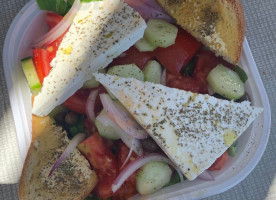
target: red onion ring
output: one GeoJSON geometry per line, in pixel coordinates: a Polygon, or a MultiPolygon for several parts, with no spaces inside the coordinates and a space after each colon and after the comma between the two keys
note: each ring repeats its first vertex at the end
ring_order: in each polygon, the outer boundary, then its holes
{"type": "Polygon", "coordinates": [[[135,147],[134,142],[134,137],[132,140],[132,143],[127,157],[122,165],[120,169],[124,168],[125,164],[126,165],[130,158],[133,151],[134,145],[135,147]]]}
{"type": "Polygon", "coordinates": [[[166,86],[166,71],[168,70],[164,69],[161,76],[161,80],[160,83],[165,86],[166,86]]]}
{"type": "Polygon", "coordinates": [[[138,155],[141,156],[143,155],[143,151],[142,146],[139,140],[130,135],[123,130],[114,122],[113,121],[107,114],[100,114],[102,115],[98,115],[96,119],[101,123],[104,124],[108,121],[108,124],[114,128],[123,142],[138,155]]]}
{"type": "Polygon", "coordinates": [[[86,113],[88,117],[89,120],[94,123],[95,119],[96,119],[95,114],[95,104],[98,93],[98,90],[95,90],[91,91],[87,100],[86,107],[86,113]]]}
{"type": "MultiPolygon", "coordinates": [[[[115,180],[112,186],[112,190],[114,194],[122,185],[129,176],[130,176],[137,170],[146,164],[153,161],[160,161],[165,162],[175,168],[174,164],[166,157],[162,155],[155,153],[151,153],[153,154],[148,154],[139,158],[132,162],[128,165],[126,167],[119,175],[115,180]]],[[[182,183],[184,181],[183,178],[183,174],[176,168],[177,171],[180,177],[182,183]]]]}
{"type": "Polygon", "coordinates": [[[139,125],[131,115],[127,113],[127,112],[121,105],[114,102],[113,101],[108,94],[100,94],[100,98],[104,108],[112,120],[122,129],[130,135],[138,139],[144,139],[148,137],[148,133],[139,125]]]}
{"type": "Polygon", "coordinates": [[[68,145],[64,151],[58,159],[52,168],[48,176],[49,178],[52,174],[59,166],[71,153],[77,146],[80,143],[86,138],[86,135],[82,133],[78,134],[70,141],[68,145]]]}
{"type": "Polygon", "coordinates": [[[206,170],[204,172],[200,174],[197,178],[201,180],[210,181],[214,181],[215,179],[213,175],[211,174],[206,170]]]}
{"type": "Polygon", "coordinates": [[[167,12],[154,0],[140,0],[140,1],[156,10],[160,11],[161,12],[166,14],[167,12]]]}
{"type": "Polygon", "coordinates": [[[58,24],[46,34],[40,38],[36,40],[32,46],[37,47],[43,47],[48,45],[54,41],[59,37],[69,28],[73,21],[80,7],[80,0],[75,0],[75,1],[70,10],[58,24]]]}
{"type": "Polygon", "coordinates": [[[156,4],[154,6],[152,2],[148,2],[144,0],[143,1],[139,0],[126,0],[126,3],[135,10],[146,20],[153,18],[163,19],[169,22],[174,22],[175,20],[171,17],[168,15],[167,15],[165,11],[160,9],[156,4]]]}
{"type": "Polygon", "coordinates": [[[215,94],[214,90],[208,85],[208,94],[212,96],[213,95],[215,94]]]}

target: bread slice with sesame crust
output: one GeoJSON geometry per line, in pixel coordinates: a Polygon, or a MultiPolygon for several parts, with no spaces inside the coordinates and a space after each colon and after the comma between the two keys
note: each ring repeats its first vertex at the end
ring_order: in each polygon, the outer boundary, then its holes
{"type": "Polygon", "coordinates": [[[40,118],[40,117],[33,116],[32,121],[33,128],[32,135],[32,140],[24,165],[19,186],[19,200],[29,200],[33,199],[38,200],[54,199],[73,200],[82,200],[89,195],[89,194],[97,184],[97,176],[94,170],[92,170],[89,163],[83,155],[76,149],[71,153],[53,173],[50,178],[48,175],[54,164],[67,146],[69,141],[64,130],[63,132],[61,127],[55,126],[49,117],[40,118]]]}
{"type": "Polygon", "coordinates": [[[238,0],[156,0],[176,21],[184,29],[200,41],[218,56],[222,56],[227,61],[235,65],[239,62],[241,54],[243,43],[245,36],[245,22],[244,11],[241,2],[238,0]]]}

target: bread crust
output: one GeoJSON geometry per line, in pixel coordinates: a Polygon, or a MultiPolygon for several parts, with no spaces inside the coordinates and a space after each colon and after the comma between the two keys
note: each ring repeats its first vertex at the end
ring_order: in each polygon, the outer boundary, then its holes
{"type": "Polygon", "coordinates": [[[236,57],[238,59],[236,59],[234,64],[238,64],[239,61],[241,56],[243,44],[246,32],[246,22],[244,12],[243,6],[240,0],[225,0],[231,5],[233,5],[233,7],[237,16],[238,20],[239,32],[240,33],[239,36],[240,36],[239,39],[240,40],[238,49],[236,57]]]}
{"type": "Polygon", "coordinates": [[[246,27],[243,7],[240,0],[200,0],[196,1],[186,0],[155,0],[174,18],[175,18],[178,24],[201,42],[218,56],[222,56],[227,61],[235,65],[239,62],[241,55],[243,43],[245,36],[245,31],[246,27]],[[224,38],[216,37],[222,34],[224,38]],[[230,31],[233,35],[233,38],[230,37],[230,31]],[[229,26],[230,23],[233,26],[229,26]]]}
{"type": "Polygon", "coordinates": [[[81,153],[76,149],[70,154],[54,172],[51,177],[48,177],[49,172],[53,165],[69,143],[68,139],[66,137],[66,132],[63,132],[61,128],[54,125],[49,117],[40,118],[40,117],[33,116],[32,124],[33,122],[32,141],[25,160],[19,184],[19,199],[24,200],[37,199],[35,200],[53,199],[76,200],[82,200],[87,197],[96,185],[98,180],[95,171],[92,170],[89,163],[81,153]]]}

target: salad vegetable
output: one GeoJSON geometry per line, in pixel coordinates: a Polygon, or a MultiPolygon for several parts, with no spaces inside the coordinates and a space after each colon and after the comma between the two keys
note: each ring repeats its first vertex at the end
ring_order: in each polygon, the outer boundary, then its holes
{"type": "MultiPolygon", "coordinates": [[[[75,0],[46,0],[48,1],[42,0],[37,0],[37,3],[40,9],[43,10],[51,11],[57,13],[59,15],[63,16],[69,11],[73,4],[75,0]]],[[[101,0],[81,0],[81,2],[86,2],[99,1],[103,1],[101,0]]]]}
{"type": "Polygon", "coordinates": [[[172,175],[172,171],[168,164],[167,164],[163,162],[151,162],[141,167],[143,168],[140,168],[136,176],[136,180],[137,188],[138,192],[143,195],[147,195],[153,193],[158,190],[159,190],[169,183],[172,175]]]}
{"type": "MultiPolygon", "coordinates": [[[[137,193],[144,194],[150,194],[164,187],[176,184],[183,180],[182,174],[178,169],[163,153],[156,143],[149,136],[145,130],[118,101],[112,94],[96,81],[95,77],[91,77],[91,80],[87,81],[84,86],[69,98],[60,106],[53,110],[50,115],[55,121],[69,132],[70,138],[74,136],[69,145],[54,165],[49,175],[54,171],[76,146],[84,155],[96,171],[99,179],[97,186],[93,192],[93,196],[86,199],[129,198],[137,193]],[[89,135],[87,139],[85,134],[78,134],[83,131],[89,135]]],[[[216,93],[230,100],[239,100],[244,94],[244,84],[248,78],[246,74],[240,67],[231,65],[221,58],[216,57],[214,53],[202,48],[202,44],[181,28],[174,24],[172,19],[166,15],[163,9],[151,1],[126,1],[148,21],[144,37],[133,46],[116,58],[106,67],[107,74],[123,77],[132,77],[139,80],[165,85],[169,87],[204,94],[208,94],[208,86],[216,93]],[[145,12],[149,10],[155,13],[162,13],[158,19],[152,19],[145,12]]],[[[50,27],[50,32],[34,43],[36,47],[33,51],[33,58],[22,59],[22,67],[33,95],[37,94],[44,82],[44,78],[48,76],[52,69],[51,62],[55,57],[60,44],[80,6],[77,1],[71,0],[66,1],[62,0],[36,0],[41,10],[53,11],[47,13],[46,22],[50,27]]],[[[236,143],[220,156],[208,170],[212,171],[222,169],[228,159],[228,154],[234,156],[237,147],[236,143]]],[[[198,177],[204,180],[212,180],[215,178],[206,170],[198,177]]],[[[89,2],[98,0],[82,0],[82,2],[89,2]]],[[[105,73],[104,69],[101,73],[105,73]]]]}
{"type": "Polygon", "coordinates": [[[41,87],[41,83],[40,81],[32,58],[26,58],[27,59],[23,59],[21,62],[24,73],[26,77],[31,90],[33,94],[37,94],[40,91],[41,87]]]}

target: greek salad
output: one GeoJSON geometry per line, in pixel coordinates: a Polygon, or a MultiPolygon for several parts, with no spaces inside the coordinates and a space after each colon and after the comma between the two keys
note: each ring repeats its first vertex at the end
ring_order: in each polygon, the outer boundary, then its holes
{"type": "MultiPolygon", "coordinates": [[[[128,112],[111,92],[97,81],[93,75],[85,82],[81,88],[63,103],[55,108],[49,115],[53,120],[67,132],[70,139],[79,141],[78,148],[88,160],[97,174],[99,181],[96,187],[86,199],[127,199],[138,193],[142,195],[150,194],[162,188],[184,181],[183,175],[157,144],[128,112]],[[114,118],[110,117],[110,112],[119,116],[114,118]],[[78,137],[78,133],[85,133],[85,137],[78,137]]],[[[99,73],[114,75],[121,77],[132,77],[141,81],[146,81],[200,94],[208,94],[218,98],[232,100],[237,102],[250,101],[250,97],[245,93],[244,84],[248,78],[245,72],[239,67],[228,63],[210,51],[183,29],[175,24],[173,19],[154,1],[144,0],[135,1],[127,0],[126,2],[144,18],[147,24],[143,37],[132,46],[117,57],[105,69],[100,69],[99,73]]],[[[78,9],[77,1],[56,1],[52,4],[41,0],[36,0],[42,10],[47,10],[46,22],[49,27],[49,33],[34,42],[33,56],[22,60],[22,66],[31,91],[34,96],[40,92],[46,77],[50,74],[52,69],[51,62],[55,58],[60,45],[78,9]]],[[[215,178],[208,171],[221,170],[230,156],[234,156],[239,143],[235,142],[229,149],[218,158],[209,169],[202,173],[198,178],[204,180],[211,181],[215,178]]],[[[69,54],[72,50],[70,48],[61,50],[69,54]]],[[[68,147],[66,154],[75,147],[68,147]]],[[[62,162],[65,157],[61,156],[58,162],[62,162]]],[[[59,166],[54,165],[51,173],[59,166]]],[[[104,37],[112,37],[112,34],[108,34],[104,37]]]]}

